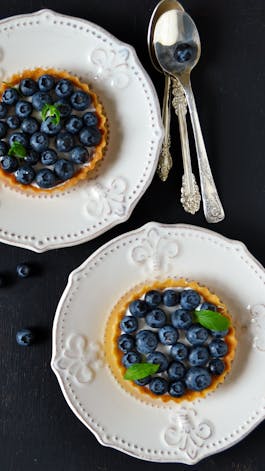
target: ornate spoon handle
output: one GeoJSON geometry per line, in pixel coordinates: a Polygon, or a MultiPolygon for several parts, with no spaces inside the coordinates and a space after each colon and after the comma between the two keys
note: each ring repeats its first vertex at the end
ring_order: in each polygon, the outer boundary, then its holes
{"type": "Polygon", "coordinates": [[[170,146],[171,142],[170,135],[171,106],[171,79],[169,75],[165,75],[165,86],[163,103],[162,114],[162,120],[164,127],[165,134],[157,169],[157,173],[162,181],[166,181],[168,177],[169,172],[172,167],[173,161],[170,152],[170,146]]]}
{"type": "Polygon", "coordinates": [[[173,97],[172,104],[179,121],[179,127],[181,143],[183,163],[184,172],[182,180],[181,197],[181,202],[185,211],[194,214],[199,210],[201,198],[199,189],[192,171],[189,142],[186,118],[187,108],[187,104],[183,88],[177,79],[172,79],[172,85],[173,83],[172,91],[173,97]]]}

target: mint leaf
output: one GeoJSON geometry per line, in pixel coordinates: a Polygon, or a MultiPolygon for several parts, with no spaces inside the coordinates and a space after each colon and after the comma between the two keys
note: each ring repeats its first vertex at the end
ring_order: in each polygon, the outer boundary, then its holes
{"type": "Polygon", "coordinates": [[[139,380],[157,372],[160,366],[159,364],[145,363],[136,363],[132,365],[126,370],[125,376],[124,374],[124,379],[129,380],[139,380]]]}
{"type": "Polygon", "coordinates": [[[16,141],[14,141],[9,150],[8,153],[9,156],[15,156],[20,158],[24,158],[27,154],[27,151],[25,147],[20,143],[16,141]]]}
{"type": "Polygon", "coordinates": [[[48,118],[46,117],[51,117],[52,124],[53,123],[56,127],[60,122],[60,118],[61,118],[59,109],[58,108],[56,105],[53,105],[46,103],[43,107],[41,111],[41,116],[43,121],[44,121],[48,118]]]}
{"type": "Polygon", "coordinates": [[[230,323],[229,319],[223,315],[218,312],[213,311],[209,310],[197,310],[193,312],[193,314],[196,322],[200,323],[202,326],[208,329],[216,331],[221,331],[225,330],[229,327],[230,323]]]}

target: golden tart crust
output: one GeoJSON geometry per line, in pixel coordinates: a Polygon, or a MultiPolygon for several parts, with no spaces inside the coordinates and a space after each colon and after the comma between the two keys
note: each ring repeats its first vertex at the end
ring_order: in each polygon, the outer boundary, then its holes
{"type": "Polygon", "coordinates": [[[146,283],[138,285],[125,294],[118,302],[113,309],[108,319],[105,330],[104,347],[105,359],[112,373],[122,388],[133,396],[142,401],[150,403],[166,403],[170,401],[179,403],[185,400],[192,401],[198,398],[203,398],[209,393],[215,390],[219,384],[223,383],[224,379],[231,369],[232,362],[234,358],[237,342],[235,334],[235,330],[232,324],[232,319],[224,303],[222,303],[217,295],[210,292],[208,288],[199,284],[194,281],[188,281],[184,279],[179,279],[169,278],[163,281],[155,281],[151,283],[146,283]],[[229,350],[223,360],[225,364],[225,371],[219,376],[214,376],[211,385],[207,388],[200,392],[188,390],[181,398],[174,398],[169,395],[158,396],[153,393],[146,387],[139,386],[132,381],[123,379],[126,369],[122,363],[122,358],[123,354],[118,347],[118,338],[121,334],[119,325],[130,303],[144,295],[148,290],[163,290],[167,288],[179,288],[177,287],[195,289],[204,299],[204,301],[214,304],[218,307],[218,311],[230,320],[229,332],[225,338],[229,350]]]}
{"type": "Polygon", "coordinates": [[[78,169],[72,178],[53,187],[45,189],[36,186],[19,184],[13,174],[7,174],[0,166],[0,178],[12,187],[16,189],[20,188],[23,192],[38,193],[36,194],[44,193],[61,192],[74,186],[79,182],[87,178],[89,173],[93,170],[98,162],[103,158],[105,149],[107,142],[107,119],[104,113],[103,107],[99,101],[97,96],[86,83],[82,83],[77,77],[72,75],[66,71],[59,71],[53,68],[44,69],[39,67],[33,70],[24,70],[23,72],[15,74],[5,82],[2,82],[0,86],[0,101],[4,92],[7,88],[14,87],[19,84],[22,79],[31,78],[36,81],[42,74],[49,74],[58,79],[67,79],[71,81],[73,85],[87,93],[91,96],[93,106],[99,120],[98,127],[102,135],[101,141],[95,148],[92,159],[86,164],[78,169]]]}

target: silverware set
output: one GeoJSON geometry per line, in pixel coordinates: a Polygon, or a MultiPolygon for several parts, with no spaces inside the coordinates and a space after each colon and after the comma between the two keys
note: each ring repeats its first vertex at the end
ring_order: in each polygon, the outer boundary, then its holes
{"type": "Polygon", "coordinates": [[[161,0],[156,7],[151,18],[148,31],[148,47],[151,60],[155,68],[165,76],[165,85],[162,115],[165,133],[158,165],[157,172],[162,181],[166,181],[172,167],[173,161],[170,151],[171,140],[170,133],[171,109],[172,105],[178,118],[184,174],[182,178],[181,197],[181,202],[185,211],[194,215],[199,209],[202,198],[205,219],[210,223],[217,223],[224,219],[224,211],[218,195],[210,167],[198,116],[196,105],[190,81],[190,74],[200,58],[201,50],[200,38],[195,24],[189,15],[184,10],[181,4],[175,0],[161,0]],[[192,170],[186,115],[188,108],[193,130],[197,156],[200,180],[201,194],[192,170]]]}

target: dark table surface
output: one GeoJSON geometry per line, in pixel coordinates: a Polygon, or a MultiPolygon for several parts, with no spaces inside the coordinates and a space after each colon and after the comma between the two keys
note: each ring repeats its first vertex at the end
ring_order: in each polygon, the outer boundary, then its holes
{"type": "MultiPolygon", "coordinates": [[[[82,245],[39,254],[0,243],[0,272],[7,275],[9,283],[1,289],[0,318],[0,471],[30,471],[36,469],[40,471],[73,471],[146,470],[173,468],[177,470],[192,469],[200,471],[245,471],[264,470],[264,423],[258,427],[239,444],[194,466],[149,463],[132,458],[112,449],[101,446],[93,435],[78,420],[67,406],[55,377],[50,368],[52,323],[57,304],[66,284],[69,273],[99,247],[117,235],[136,228],[151,220],[167,223],[183,222],[212,229],[228,237],[243,241],[255,257],[264,265],[265,259],[264,249],[265,227],[264,211],[265,193],[264,125],[265,113],[264,84],[265,56],[265,0],[240,0],[217,2],[210,0],[198,0],[191,2],[183,0],[183,5],[196,21],[202,40],[202,57],[193,74],[193,85],[211,165],[226,213],[225,221],[215,226],[207,225],[201,210],[196,216],[185,214],[178,201],[181,178],[181,165],[178,136],[175,132],[173,148],[178,162],[165,185],[155,177],[128,221],[116,227],[96,239],[82,245]],[[15,332],[25,324],[39,328],[41,342],[27,349],[21,348],[15,342],[15,332]],[[23,260],[36,266],[35,276],[18,282],[15,273],[16,265],[23,260]]],[[[161,100],[163,89],[163,78],[151,67],[146,46],[147,27],[156,0],[75,1],[71,0],[10,0],[1,2],[0,14],[1,18],[46,8],[92,21],[106,29],[118,38],[134,46],[141,62],[151,77],[161,100]]]]}

